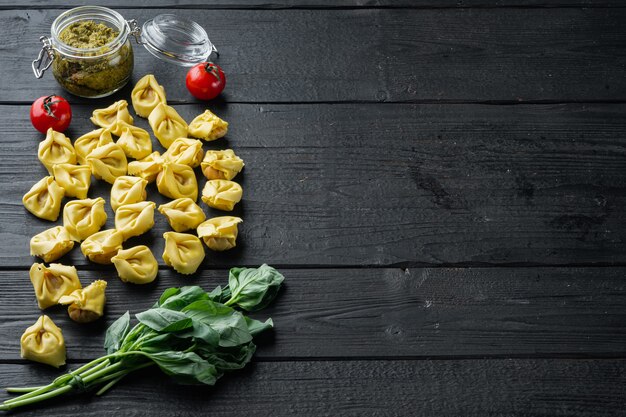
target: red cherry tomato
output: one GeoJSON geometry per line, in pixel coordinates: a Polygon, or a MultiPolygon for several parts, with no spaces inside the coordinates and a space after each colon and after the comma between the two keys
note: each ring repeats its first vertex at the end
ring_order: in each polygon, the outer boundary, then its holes
{"type": "Polygon", "coordinates": [[[195,97],[201,100],[210,100],[218,96],[224,89],[226,82],[225,74],[219,66],[210,62],[198,64],[191,68],[187,74],[186,79],[186,86],[190,93],[195,97]]]}
{"type": "Polygon", "coordinates": [[[32,104],[30,112],[30,118],[33,125],[39,132],[46,133],[49,128],[53,128],[55,131],[64,132],[70,124],[72,116],[70,105],[64,98],[54,95],[44,96],[39,98],[32,104]]]}

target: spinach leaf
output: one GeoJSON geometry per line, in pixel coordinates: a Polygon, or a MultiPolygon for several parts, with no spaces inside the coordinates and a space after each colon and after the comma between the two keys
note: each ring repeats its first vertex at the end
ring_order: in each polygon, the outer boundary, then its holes
{"type": "Polygon", "coordinates": [[[229,273],[229,286],[232,293],[232,298],[225,304],[230,305],[235,304],[247,311],[255,311],[266,307],[275,297],[285,277],[275,269],[267,264],[264,264],[258,268],[232,268],[229,273]]]}
{"type": "Polygon", "coordinates": [[[191,352],[167,351],[161,351],[163,352],[153,353],[148,356],[159,366],[162,371],[173,378],[177,383],[191,385],[201,384],[214,385],[217,380],[221,375],[214,365],[204,359],[195,353],[191,352]]]}
{"type": "Polygon", "coordinates": [[[107,330],[105,335],[104,348],[108,354],[114,353],[119,350],[121,343],[124,339],[128,332],[130,328],[130,315],[128,311],[127,311],[111,324],[107,330]]]}
{"type": "Polygon", "coordinates": [[[184,308],[182,312],[195,321],[198,321],[207,325],[217,331],[220,337],[218,345],[226,347],[240,345],[250,342],[252,338],[243,315],[239,312],[230,307],[207,300],[201,300],[193,303],[184,308]]]}
{"type": "Polygon", "coordinates": [[[250,361],[256,349],[256,346],[252,341],[247,344],[232,348],[216,348],[208,346],[199,346],[196,351],[200,355],[206,360],[213,364],[220,371],[225,371],[241,369],[250,361]]]}
{"type": "Polygon", "coordinates": [[[244,316],[248,329],[248,330],[253,337],[264,331],[268,329],[273,328],[273,320],[269,317],[265,322],[261,322],[257,320],[244,316]]]}
{"type": "Polygon", "coordinates": [[[171,332],[183,330],[193,326],[192,320],[183,313],[159,307],[160,308],[153,308],[137,314],[136,317],[141,323],[150,328],[159,332],[171,332]]]}
{"type": "Polygon", "coordinates": [[[222,304],[228,301],[231,297],[231,292],[229,287],[228,285],[223,288],[220,286],[216,287],[214,290],[209,293],[208,292],[209,299],[215,302],[222,303],[222,304]]]}
{"type": "Polygon", "coordinates": [[[187,286],[179,288],[176,292],[169,291],[172,289],[166,290],[159,301],[159,307],[166,308],[172,310],[180,311],[182,308],[195,301],[209,299],[209,295],[201,288],[197,286],[187,286]]]}

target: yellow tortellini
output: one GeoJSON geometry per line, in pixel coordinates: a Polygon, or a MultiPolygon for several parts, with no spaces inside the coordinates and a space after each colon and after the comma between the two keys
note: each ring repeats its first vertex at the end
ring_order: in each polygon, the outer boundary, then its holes
{"type": "Polygon", "coordinates": [[[80,242],[100,230],[107,220],[107,215],[104,208],[105,200],[100,197],[93,199],[73,200],[66,204],[63,211],[63,223],[69,234],[72,240],[80,242]]]}
{"type": "Polygon", "coordinates": [[[197,226],[205,220],[206,216],[202,209],[191,198],[180,198],[159,206],[158,209],[167,219],[171,227],[177,232],[183,232],[188,230],[197,228],[197,226]]]}
{"type": "Polygon", "coordinates": [[[30,190],[24,195],[22,201],[25,208],[34,215],[42,219],[52,221],[56,221],[59,215],[62,201],[65,191],[61,186],[60,187],[51,175],[42,179],[32,186],[30,190]]]}
{"type": "Polygon", "coordinates": [[[111,264],[111,258],[117,254],[120,249],[121,251],[124,238],[123,233],[115,229],[108,229],[93,234],[85,239],[81,244],[81,252],[91,261],[100,264],[111,264]]]}
{"type": "Polygon", "coordinates": [[[120,136],[117,143],[123,150],[128,158],[142,159],[148,156],[152,151],[152,142],[149,133],[144,129],[122,122],[118,122],[116,126],[120,133],[120,136]]]}
{"type": "Polygon", "coordinates": [[[199,166],[202,160],[203,156],[202,142],[198,140],[185,138],[179,138],[174,141],[166,152],[162,156],[166,162],[187,165],[193,168],[199,166]]]}
{"type": "Polygon", "coordinates": [[[50,365],[58,368],[66,363],[66,348],[63,336],[60,328],[46,315],[41,315],[35,324],[27,328],[21,337],[20,341],[21,349],[21,358],[50,365]]]}
{"type": "Polygon", "coordinates": [[[197,200],[198,188],[196,177],[192,168],[187,165],[177,164],[165,163],[162,170],[157,177],[157,187],[159,192],[165,196],[174,199],[187,197],[195,201],[197,200]]]}
{"type": "Polygon", "coordinates": [[[31,282],[34,288],[37,301],[40,309],[44,309],[57,304],[60,298],[65,295],[72,293],[73,291],[82,287],[78,277],[76,268],[73,266],[69,266],[53,263],[47,268],[44,264],[36,263],[31,266],[29,274],[31,282]]]}
{"type": "Polygon", "coordinates": [[[218,151],[212,150],[207,151],[201,163],[201,168],[204,175],[208,180],[219,179],[231,180],[244,168],[244,161],[235,154],[232,149],[218,151]]]}
{"type": "Polygon", "coordinates": [[[232,181],[226,180],[208,180],[202,192],[202,199],[208,206],[225,211],[232,211],[236,203],[237,203],[241,200],[243,191],[240,185],[232,181]]]}
{"type": "Polygon", "coordinates": [[[152,111],[148,117],[149,123],[155,135],[163,147],[168,148],[176,138],[187,137],[187,132],[188,126],[182,117],[178,114],[174,108],[160,102],[152,111]]]}
{"type": "Polygon", "coordinates": [[[236,241],[238,234],[238,224],[243,221],[240,217],[223,216],[209,219],[198,226],[197,231],[199,236],[211,250],[222,251],[234,248],[236,245],[236,241]]]}
{"type": "Polygon", "coordinates": [[[128,163],[128,174],[134,176],[140,177],[148,181],[149,183],[155,181],[158,175],[162,170],[164,162],[159,152],[155,151],[144,159],[128,163]]]}
{"type": "Polygon", "coordinates": [[[65,195],[69,197],[75,197],[81,199],[87,198],[91,182],[91,171],[90,167],[84,165],[64,164],[58,164],[53,167],[55,181],[65,190],[65,195]]]}
{"type": "Polygon", "coordinates": [[[119,100],[108,107],[103,109],[97,109],[92,112],[91,122],[100,127],[111,129],[112,133],[118,136],[122,133],[117,130],[117,122],[120,121],[125,122],[129,124],[133,124],[133,119],[128,110],[128,104],[126,100],[119,100]]]}
{"type": "Polygon", "coordinates": [[[140,177],[126,176],[117,177],[111,189],[111,198],[110,203],[114,212],[122,205],[136,203],[145,200],[147,195],[146,188],[148,181],[140,177]]]}
{"type": "Polygon", "coordinates": [[[38,158],[46,168],[51,176],[53,173],[53,166],[57,164],[65,163],[76,164],[76,152],[69,139],[63,133],[55,131],[50,127],[47,132],[46,137],[38,146],[38,158]]]}
{"type": "Polygon", "coordinates": [[[30,241],[30,254],[41,258],[46,262],[51,262],[58,259],[70,251],[74,246],[74,242],[66,228],[62,226],[57,226],[46,230],[32,237],[30,241]]]}
{"type": "Polygon", "coordinates": [[[111,184],[113,184],[116,178],[127,174],[127,159],[125,154],[121,147],[113,142],[95,149],[88,155],[87,160],[93,174],[97,179],[101,179],[111,184]]]}
{"type": "Polygon", "coordinates": [[[120,250],[116,256],[111,259],[117,271],[119,278],[124,282],[128,282],[136,284],[146,284],[152,282],[156,278],[158,271],[158,263],[148,246],[140,245],[124,250],[120,250]]]}
{"type": "Polygon", "coordinates": [[[87,157],[94,149],[114,142],[113,141],[110,130],[105,128],[101,128],[92,131],[82,136],[75,140],[74,146],[76,153],[78,163],[82,165],[87,165],[87,157]]]}
{"type": "Polygon", "coordinates": [[[99,318],[103,315],[104,307],[106,300],[105,290],[107,286],[107,282],[102,280],[96,280],[88,286],[84,288],[76,290],[70,294],[62,297],[59,301],[60,304],[69,305],[68,309],[68,313],[71,319],[80,323],[86,323],[91,322],[99,318]]]}
{"type": "Polygon", "coordinates": [[[191,234],[172,232],[167,232],[163,234],[165,241],[165,246],[163,255],[163,259],[166,264],[172,267],[178,272],[182,274],[191,274],[195,273],[205,257],[205,254],[202,243],[199,238],[191,234]]]}
{"type": "Polygon", "coordinates": [[[150,201],[144,201],[136,203],[124,205],[118,208],[115,215],[115,226],[117,230],[123,234],[124,241],[133,236],[138,236],[150,230],[154,225],[154,211],[156,204],[150,201]]]}
{"type": "Polygon", "coordinates": [[[154,75],[148,74],[140,79],[132,90],[131,97],[133,107],[138,116],[145,118],[149,116],[152,111],[159,103],[166,104],[166,94],[163,86],[159,85],[154,75]]]}
{"type": "Polygon", "coordinates": [[[207,109],[205,112],[199,115],[189,124],[188,131],[189,135],[193,137],[202,139],[206,141],[212,141],[221,138],[227,134],[228,128],[228,123],[217,116],[207,109]]]}

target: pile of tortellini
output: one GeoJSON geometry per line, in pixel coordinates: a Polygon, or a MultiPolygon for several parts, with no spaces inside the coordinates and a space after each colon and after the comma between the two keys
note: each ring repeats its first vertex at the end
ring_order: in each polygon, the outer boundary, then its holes
{"type": "MultiPolygon", "coordinates": [[[[153,150],[150,133],[134,124],[126,100],[119,100],[107,108],[94,110],[90,120],[99,128],[77,138],[73,143],[62,133],[49,129],[44,140],[39,144],[38,157],[50,175],[37,182],[23,197],[23,206],[34,215],[47,221],[56,221],[60,214],[64,197],[74,197],[63,206],[63,225],[50,228],[34,236],[30,242],[31,254],[50,264],[36,263],[29,270],[39,307],[43,309],[59,304],[68,305],[69,316],[78,323],[92,322],[103,315],[107,282],[98,279],[83,289],[75,267],[52,263],[70,251],[77,242],[84,256],[97,264],[113,264],[121,281],[137,284],[153,282],[158,272],[158,262],[149,247],[142,245],[124,248],[124,241],[145,233],[154,226],[155,203],[147,200],[146,185],[155,181],[159,193],[173,200],[157,209],[167,220],[173,230],[163,234],[165,248],[162,257],[165,263],[181,274],[194,274],[205,257],[204,245],[217,252],[235,248],[241,217],[223,216],[207,219],[203,210],[197,203],[199,185],[193,168],[199,167],[207,180],[200,198],[210,207],[229,212],[242,199],[243,188],[232,179],[244,168],[244,162],[231,149],[203,151],[201,140],[210,141],[222,138],[227,132],[229,124],[208,110],[198,116],[189,124],[167,103],[164,89],[151,74],[143,77],[132,90],[132,104],[136,114],[147,119],[155,137],[166,150],[163,154],[153,150]],[[101,230],[107,219],[104,198],[87,198],[92,176],[112,184],[109,204],[115,214],[115,229],[101,230]]],[[[61,332],[47,315],[42,317],[23,334],[21,342],[23,357],[57,366],[65,363],[65,346],[61,332]]]]}

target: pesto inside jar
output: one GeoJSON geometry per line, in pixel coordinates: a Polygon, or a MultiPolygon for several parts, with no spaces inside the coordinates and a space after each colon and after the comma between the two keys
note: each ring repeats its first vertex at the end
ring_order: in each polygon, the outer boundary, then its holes
{"type": "Polygon", "coordinates": [[[53,73],[58,82],[67,90],[76,95],[84,97],[102,97],[110,94],[118,90],[126,84],[131,75],[134,61],[132,47],[128,39],[115,42],[119,34],[118,30],[92,20],[81,20],[73,23],[64,28],[58,35],[59,41],[72,48],[76,48],[76,52],[69,54],[61,52],[57,53],[52,64],[53,73]]]}

